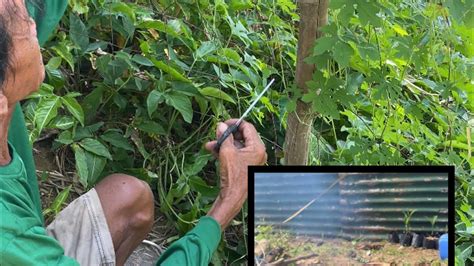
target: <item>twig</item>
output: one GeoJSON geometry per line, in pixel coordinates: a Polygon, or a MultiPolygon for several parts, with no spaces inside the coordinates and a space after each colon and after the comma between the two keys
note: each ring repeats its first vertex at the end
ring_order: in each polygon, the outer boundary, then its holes
{"type": "Polygon", "coordinates": [[[308,203],[293,214],[284,221],[283,220],[282,224],[286,223],[294,218],[298,215],[303,211],[317,200],[324,195],[329,191],[330,191],[332,187],[347,176],[347,174],[343,174],[345,175],[342,175],[336,180],[325,190],[315,198],[309,202],[308,203]]]}
{"type": "Polygon", "coordinates": [[[56,129],[55,129],[50,132],[49,132],[43,136],[38,138],[38,139],[35,140],[35,143],[37,143],[51,138],[58,134],[60,132],[56,129]]]}

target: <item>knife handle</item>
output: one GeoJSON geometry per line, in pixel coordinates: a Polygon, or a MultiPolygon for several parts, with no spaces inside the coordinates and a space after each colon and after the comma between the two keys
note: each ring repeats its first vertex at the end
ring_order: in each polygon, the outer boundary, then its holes
{"type": "Polygon", "coordinates": [[[214,150],[218,153],[219,153],[220,147],[224,141],[225,141],[228,136],[234,133],[238,130],[240,123],[236,123],[227,128],[224,132],[219,138],[217,141],[217,143],[214,148],[214,150]]]}

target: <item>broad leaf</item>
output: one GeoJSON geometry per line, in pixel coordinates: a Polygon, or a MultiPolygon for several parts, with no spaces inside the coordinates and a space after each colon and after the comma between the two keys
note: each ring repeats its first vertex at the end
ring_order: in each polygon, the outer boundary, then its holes
{"type": "Polygon", "coordinates": [[[191,123],[193,115],[193,111],[191,102],[189,98],[189,97],[179,93],[171,92],[172,93],[165,94],[166,102],[167,104],[172,106],[181,113],[181,114],[186,122],[191,123]]]}
{"type": "Polygon", "coordinates": [[[116,147],[124,149],[130,151],[134,151],[133,147],[123,135],[116,131],[112,131],[110,130],[101,135],[100,138],[105,141],[116,147]]]}
{"type": "Polygon", "coordinates": [[[164,101],[163,93],[160,92],[156,90],[152,90],[154,91],[151,91],[147,98],[147,109],[149,117],[153,116],[152,115],[156,110],[159,104],[164,101]]]}
{"type": "Polygon", "coordinates": [[[66,96],[61,98],[63,103],[72,115],[80,122],[83,127],[84,125],[84,113],[82,108],[75,98],[66,96]]]}
{"type": "Polygon", "coordinates": [[[37,106],[34,121],[39,134],[42,130],[42,129],[46,127],[51,120],[56,117],[58,109],[60,106],[60,97],[54,95],[46,98],[41,98],[37,106]]]}
{"type": "Polygon", "coordinates": [[[87,48],[89,44],[89,36],[88,31],[86,27],[79,17],[71,13],[70,18],[70,35],[71,39],[82,52],[86,51],[87,48]]]}
{"type": "Polygon", "coordinates": [[[205,96],[212,97],[224,100],[232,103],[235,104],[235,101],[232,99],[233,98],[223,91],[217,88],[213,87],[206,87],[199,90],[201,94],[205,96]]]}
{"type": "Polygon", "coordinates": [[[156,67],[169,74],[176,80],[187,82],[191,82],[190,80],[185,77],[177,70],[168,64],[165,63],[165,62],[153,59],[151,61],[154,63],[155,67],[156,67]]]}
{"type": "Polygon", "coordinates": [[[88,185],[88,180],[89,174],[86,159],[85,151],[76,144],[72,145],[74,152],[76,164],[76,169],[78,176],[79,174],[81,184],[85,187],[89,186],[88,185]]]}
{"type": "Polygon", "coordinates": [[[99,156],[101,156],[109,159],[112,160],[112,157],[107,147],[97,140],[90,138],[86,138],[80,141],[79,145],[87,151],[88,151],[99,156]]]}

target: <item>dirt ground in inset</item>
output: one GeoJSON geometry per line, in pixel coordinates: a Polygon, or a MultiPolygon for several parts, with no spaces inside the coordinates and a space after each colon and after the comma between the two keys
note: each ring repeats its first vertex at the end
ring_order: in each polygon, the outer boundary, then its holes
{"type": "Polygon", "coordinates": [[[377,265],[381,266],[402,265],[448,265],[447,261],[440,261],[438,250],[408,247],[404,247],[398,244],[393,244],[386,241],[379,242],[353,241],[338,239],[324,239],[301,237],[296,237],[287,235],[275,235],[271,236],[265,235],[266,239],[260,239],[257,235],[255,243],[255,252],[256,256],[255,265],[364,265],[377,265]],[[298,259],[292,262],[292,259],[306,257],[305,256],[313,256],[305,259],[298,259]]]}

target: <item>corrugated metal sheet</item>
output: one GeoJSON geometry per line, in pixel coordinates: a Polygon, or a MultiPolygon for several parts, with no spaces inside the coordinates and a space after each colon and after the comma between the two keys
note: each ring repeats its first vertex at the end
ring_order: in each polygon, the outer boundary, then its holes
{"type": "MultiPolygon", "coordinates": [[[[349,174],[323,197],[305,210],[298,216],[282,227],[300,234],[318,236],[337,236],[349,238],[386,239],[388,233],[392,231],[404,231],[404,211],[416,210],[411,219],[410,226],[413,232],[431,232],[431,226],[429,220],[435,215],[439,216],[434,231],[447,231],[448,217],[448,179],[447,175],[417,173],[413,174],[349,174]]],[[[333,183],[338,178],[337,174],[327,173],[316,174],[312,173],[256,173],[255,178],[255,214],[256,224],[273,224],[277,225],[318,195],[333,183]]]]}
{"type": "MultiPolygon", "coordinates": [[[[271,224],[280,223],[311,200],[321,193],[337,179],[337,174],[327,173],[318,174],[312,173],[258,173],[255,177],[255,214],[256,224],[269,223],[271,224]]],[[[317,202],[310,206],[298,216],[282,227],[283,228],[292,230],[301,234],[334,236],[341,234],[342,224],[342,220],[333,218],[341,216],[339,188],[336,186],[324,196],[324,205],[317,202]]]]}

